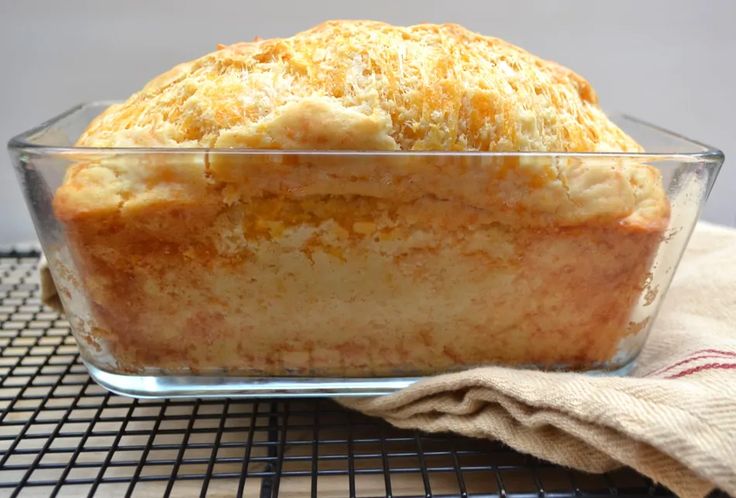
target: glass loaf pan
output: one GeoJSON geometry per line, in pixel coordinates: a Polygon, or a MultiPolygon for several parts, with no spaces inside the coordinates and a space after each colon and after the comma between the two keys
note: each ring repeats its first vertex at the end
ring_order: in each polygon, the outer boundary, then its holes
{"type": "Polygon", "coordinates": [[[32,217],[84,362],[97,382],[115,392],[135,396],[375,395],[392,392],[423,376],[487,365],[597,372],[626,372],[640,350],[723,159],[722,152],[626,116],[614,120],[644,146],[646,153],[535,153],[300,151],[224,149],[74,148],[75,139],[108,102],[79,106],[11,140],[9,148],[32,217]]]}

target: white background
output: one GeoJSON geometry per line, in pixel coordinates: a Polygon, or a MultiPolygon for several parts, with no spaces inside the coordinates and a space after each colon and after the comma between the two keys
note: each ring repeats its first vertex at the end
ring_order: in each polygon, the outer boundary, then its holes
{"type": "MultiPolygon", "coordinates": [[[[626,112],[717,147],[736,158],[736,2],[731,0],[691,1],[682,0],[597,2],[566,0],[469,1],[453,0],[286,1],[148,0],[108,1],[0,0],[0,140],[7,141],[10,137],[82,101],[125,98],[152,77],[179,62],[197,57],[214,49],[215,45],[263,37],[287,36],[330,18],[370,18],[400,24],[427,22],[456,22],[481,33],[507,39],[541,56],[569,66],[592,81],[606,110],[626,112]]],[[[0,156],[0,244],[33,240],[34,234],[5,153],[0,156]]],[[[736,226],[736,171],[727,160],[705,211],[705,219],[736,226]]]]}

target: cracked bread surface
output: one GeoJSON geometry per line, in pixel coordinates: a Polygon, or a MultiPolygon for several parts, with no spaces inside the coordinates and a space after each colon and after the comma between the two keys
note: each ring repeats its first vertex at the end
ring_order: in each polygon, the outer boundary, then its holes
{"type": "Polygon", "coordinates": [[[503,41],[475,34],[455,25],[423,25],[401,28],[370,21],[331,21],[290,38],[234,44],[165,72],[123,103],[112,106],[93,121],[77,142],[82,147],[163,147],[169,150],[79,162],[70,168],[54,199],[54,210],[65,229],[95,332],[116,359],[114,367],[134,373],[157,367],[168,372],[221,370],[246,375],[366,375],[425,374],[491,363],[586,368],[609,364],[623,338],[644,327],[631,319],[670,213],[659,171],[637,156],[474,155],[466,152],[639,152],[643,149],[605,116],[589,83],[571,71],[503,41]],[[283,153],[287,149],[374,151],[347,154],[283,153]],[[230,149],[272,149],[271,153],[226,152],[230,149]],[[424,154],[420,151],[463,152],[455,155],[424,154]]]}
{"type": "Polygon", "coordinates": [[[587,81],[567,68],[541,59],[505,41],[480,35],[453,24],[397,27],[374,21],[330,21],[289,38],[231,44],[196,60],[179,65],[148,83],[141,91],[102,114],[79,139],[79,146],[158,146],[407,150],[564,151],[576,152],[641,151],[641,147],[608,119],[598,106],[595,92],[587,81]]]}

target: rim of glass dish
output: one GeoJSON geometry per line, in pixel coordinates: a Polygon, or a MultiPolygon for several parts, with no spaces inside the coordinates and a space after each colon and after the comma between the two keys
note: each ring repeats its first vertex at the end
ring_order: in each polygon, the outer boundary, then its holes
{"type": "Polygon", "coordinates": [[[550,151],[406,151],[362,150],[275,149],[225,148],[190,147],[88,147],[47,145],[30,142],[30,138],[75,113],[88,107],[109,106],[121,101],[102,100],[79,104],[36,126],[11,138],[8,143],[8,149],[38,153],[115,154],[205,154],[213,153],[229,155],[272,155],[356,156],[453,156],[476,157],[509,157],[514,156],[537,157],[621,157],[649,159],[664,159],[691,162],[704,162],[723,163],[725,156],[721,150],[625,113],[614,115],[688,143],[701,150],[690,152],[582,152],[550,151]]]}

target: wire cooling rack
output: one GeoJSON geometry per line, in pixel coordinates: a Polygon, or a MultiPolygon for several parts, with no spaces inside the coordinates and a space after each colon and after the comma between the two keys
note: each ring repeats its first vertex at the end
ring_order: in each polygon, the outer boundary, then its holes
{"type": "Polygon", "coordinates": [[[331,400],[137,400],[110,394],[95,384],[86,373],[66,321],[39,302],[36,275],[39,255],[32,251],[0,251],[0,496],[105,496],[252,496],[267,497],[318,496],[371,496],[416,497],[464,496],[574,497],[603,496],[635,497],[672,496],[670,492],[628,469],[600,475],[583,474],[522,455],[498,443],[395,429],[382,421],[342,409],[331,400]]]}

